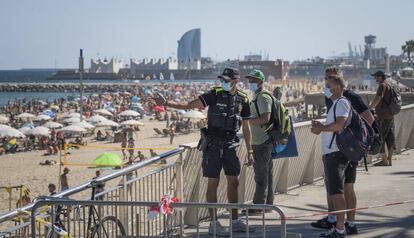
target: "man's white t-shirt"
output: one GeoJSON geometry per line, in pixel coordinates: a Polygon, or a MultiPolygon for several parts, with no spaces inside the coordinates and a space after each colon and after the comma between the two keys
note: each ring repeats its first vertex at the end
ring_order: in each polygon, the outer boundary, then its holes
{"type": "MultiPolygon", "coordinates": [[[[346,125],[347,125],[351,122],[348,119],[350,112],[351,108],[351,104],[350,103],[346,98],[342,97],[335,100],[327,114],[325,125],[329,125],[335,121],[334,116],[334,106],[336,103],[336,117],[346,117],[347,119],[346,125]]],[[[331,148],[329,148],[332,139],[333,133],[334,132],[322,132],[322,149],[323,155],[339,151],[336,141],[336,139],[333,140],[331,148]]]]}

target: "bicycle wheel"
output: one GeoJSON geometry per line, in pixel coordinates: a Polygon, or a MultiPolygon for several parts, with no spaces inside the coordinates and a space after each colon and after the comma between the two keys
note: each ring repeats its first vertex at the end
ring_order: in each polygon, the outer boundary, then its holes
{"type": "Polygon", "coordinates": [[[47,238],[60,238],[61,236],[52,229],[49,229],[45,236],[47,238]]]}
{"type": "Polygon", "coordinates": [[[122,235],[126,235],[125,229],[120,221],[120,220],[113,216],[105,216],[100,222],[96,224],[92,231],[91,236],[91,238],[109,238],[116,237],[122,235]]]}

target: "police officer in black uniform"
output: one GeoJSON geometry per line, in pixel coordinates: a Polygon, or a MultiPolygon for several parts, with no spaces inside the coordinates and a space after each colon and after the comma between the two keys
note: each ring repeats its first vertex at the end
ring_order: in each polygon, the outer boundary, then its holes
{"type": "MultiPolygon", "coordinates": [[[[208,178],[207,202],[213,203],[217,203],[217,191],[221,170],[223,169],[227,178],[228,190],[228,199],[229,203],[238,203],[238,176],[240,173],[240,162],[235,151],[240,139],[236,135],[242,125],[243,134],[248,152],[247,164],[252,164],[252,151],[250,142],[251,136],[248,120],[250,116],[250,110],[248,96],[237,89],[237,84],[240,78],[238,70],[233,68],[225,68],[223,72],[220,76],[221,87],[215,87],[210,91],[201,95],[196,99],[189,103],[179,103],[166,100],[160,93],[155,100],[157,104],[184,110],[197,108],[202,109],[208,106],[208,127],[201,130],[202,137],[199,144],[199,148],[203,153],[203,160],[202,164],[203,176],[208,178]]],[[[228,236],[228,231],[215,219],[216,215],[211,208],[210,213],[211,221],[209,229],[209,234],[215,230],[219,236],[228,236]]],[[[244,223],[238,219],[238,214],[237,210],[232,210],[233,227],[233,232],[245,232],[246,228],[244,223]]],[[[250,227],[248,231],[253,231],[250,227]]]]}

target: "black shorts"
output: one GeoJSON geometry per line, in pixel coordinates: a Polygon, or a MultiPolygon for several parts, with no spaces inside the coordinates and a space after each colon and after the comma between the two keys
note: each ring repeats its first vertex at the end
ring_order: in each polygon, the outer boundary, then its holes
{"type": "Polygon", "coordinates": [[[225,147],[221,149],[221,147],[214,144],[209,144],[203,152],[203,159],[202,163],[203,175],[204,177],[213,178],[219,178],[222,168],[224,169],[225,175],[232,176],[238,176],[240,173],[240,162],[237,156],[235,148],[229,148],[225,147]]]}
{"type": "Polygon", "coordinates": [[[394,129],[395,131],[394,119],[378,119],[378,122],[380,134],[383,141],[383,144],[382,142],[380,153],[385,153],[385,142],[388,150],[393,149],[395,149],[395,136],[394,129]]]}
{"type": "Polygon", "coordinates": [[[356,178],[358,163],[356,162],[350,161],[348,165],[345,170],[345,184],[350,183],[354,184],[356,180],[356,178]]]}
{"type": "Polygon", "coordinates": [[[338,152],[329,153],[323,156],[324,169],[325,173],[325,184],[328,195],[343,194],[345,181],[345,171],[347,167],[349,162],[343,153],[338,151],[338,152]]]}

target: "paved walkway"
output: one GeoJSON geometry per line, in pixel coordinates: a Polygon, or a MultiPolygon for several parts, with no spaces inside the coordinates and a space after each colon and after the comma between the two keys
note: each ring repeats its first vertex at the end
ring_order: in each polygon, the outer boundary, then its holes
{"type": "MultiPolygon", "coordinates": [[[[361,207],[414,199],[414,150],[410,150],[396,156],[392,167],[369,167],[368,173],[362,168],[358,168],[357,180],[355,187],[358,199],[358,203],[357,207],[361,207]]],[[[390,207],[378,208],[367,210],[362,210],[357,212],[357,220],[360,233],[357,237],[396,237],[400,238],[409,237],[414,237],[414,203],[409,203],[390,207]]],[[[322,180],[312,185],[302,187],[292,191],[288,194],[276,196],[276,204],[280,205],[288,215],[307,213],[311,211],[326,209],[325,189],[322,180]]],[[[309,225],[310,222],[321,217],[315,217],[313,218],[304,218],[292,221],[288,221],[288,232],[301,233],[303,237],[317,237],[320,231],[312,229],[309,225]]]]}
{"type": "MultiPolygon", "coordinates": [[[[384,204],[387,203],[414,199],[414,150],[410,150],[396,156],[392,167],[369,167],[368,173],[362,168],[358,168],[356,188],[358,200],[358,207],[384,204]]],[[[359,235],[350,237],[366,238],[371,237],[380,237],[389,238],[394,237],[403,238],[414,237],[414,203],[410,203],[396,206],[357,211],[357,223],[360,233],[359,235]]],[[[287,194],[277,195],[275,201],[285,212],[289,216],[326,210],[326,195],[322,179],[312,185],[304,186],[291,191],[287,194]]],[[[322,218],[320,217],[312,217],[302,218],[295,220],[289,220],[287,224],[288,233],[301,233],[303,238],[312,237],[318,237],[323,230],[314,229],[308,224],[313,220],[322,218]]],[[[279,237],[278,225],[280,221],[275,218],[276,214],[265,214],[270,224],[266,237],[279,237]]],[[[257,230],[261,231],[261,222],[260,217],[253,218],[249,223],[253,225],[257,230]]],[[[207,223],[200,224],[200,230],[206,238],[207,223]]],[[[261,232],[256,232],[250,237],[262,237],[261,232]]],[[[246,234],[235,233],[235,237],[246,237],[246,234]]],[[[228,218],[223,218],[223,224],[227,223],[228,218]]]]}

